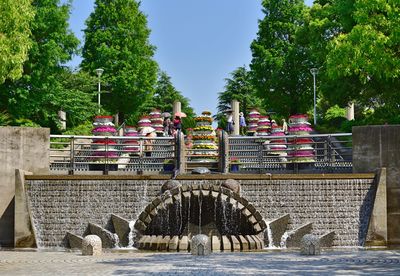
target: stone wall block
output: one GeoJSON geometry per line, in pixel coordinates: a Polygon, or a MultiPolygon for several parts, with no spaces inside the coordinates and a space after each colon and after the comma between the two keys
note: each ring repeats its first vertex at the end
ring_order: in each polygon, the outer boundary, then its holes
{"type": "Polygon", "coordinates": [[[102,254],[102,241],[99,236],[93,235],[89,235],[85,237],[82,242],[82,255],[93,256],[98,256],[102,254]]]}

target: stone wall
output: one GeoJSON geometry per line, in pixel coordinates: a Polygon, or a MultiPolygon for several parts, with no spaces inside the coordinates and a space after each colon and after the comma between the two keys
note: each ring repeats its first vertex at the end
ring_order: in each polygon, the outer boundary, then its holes
{"type": "Polygon", "coordinates": [[[375,172],[381,168],[386,167],[386,182],[387,204],[387,226],[388,244],[400,244],[400,146],[400,125],[385,125],[381,126],[375,126],[353,127],[353,171],[357,173],[370,172],[375,172]]]}
{"type": "MultiPolygon", "coordinates": [[[[104,176],[91,180],[65,176],[61,179],[54,176],[40,179],[40,176],[26,176],[26,189],[28,193],[30,207],[39,247],[47,247],[62,246],[67,231],[83,236],[89,222],[97,224],[107,228],[112,213],[129,220],[135,220],[140,213],[158,194],[165,179],[141,179],[125,177],[108,177],[104,176]]],[[[268,222],[285,214],[290,214],[290,224],[288,228],[292,229],[309,222],[313,222],[313,233],[320,235],[335,230],[336,236],[334,245],[341,246],[357,246],[364,243],[375,192],[375,185],[372,176],[355,179],[351,175],[349,179],[301,179],[300,175],[291,179],[268,179],[264,176],[257,179],[236,178],[241,184],[243,197],[250,201],[268,222]]],[[[201,180],[187,179],[180,179],[180,183],[189,185],[206,183],[220,185],[225,179],[205,179],[201,180]]]]}
{"type": "Polygon", "coordinates": [[[50,133],[49,129],[37,128],[3,127],[0,127],[0,207],[0,246],[5,247],[10,246],[14,246],[14,209],[15,169],[21,169],[39,174],[48,174],[49,170],[49,137],[50,133]]]}

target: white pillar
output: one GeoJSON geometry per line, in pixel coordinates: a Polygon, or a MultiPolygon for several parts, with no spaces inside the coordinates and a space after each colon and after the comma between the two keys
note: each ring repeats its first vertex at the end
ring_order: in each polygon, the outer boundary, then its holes
{"type": "Polygon", "coordinates": [[[174,117],[174,114],[178,112],[181,112],[181,102],[177,101],[174,101],[173,108],[173,112],[172,116],[174,117]]]}
{"type": "Polygon", "coordinates": [[[234,128],[233,135],[239,135],[240,128],[239,125],[239,102],[236,100],[232,100],[231,104],[232,108],[232,113],[234,125],[234,128]]]}
{"type": "Polygon", "coordinates": [[[65,112],[61,110],[59,112],[58,110],[58,115],[60,124],[61,126],[61,130],[66,130],[66,112],[65,112]]]}
{"type": "Polygon", "coordinates": [[[353,120],[355,119],[354,112],[354,103],[350,102],[346,108],[346,117],[348,121],[353,120]]]}

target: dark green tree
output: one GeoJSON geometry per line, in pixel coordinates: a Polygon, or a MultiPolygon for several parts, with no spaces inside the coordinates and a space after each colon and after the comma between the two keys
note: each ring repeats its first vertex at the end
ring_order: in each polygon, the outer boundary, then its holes
{"type": "Polygon", "coordinates": [[[259,21],[259,29],[257,38],[252,42],[251,47],[253,59],[250,66],[253,79],[253,83],[258,96],[263,99],[264,107],[269,110],[271,109],[275,111],[280,115],[285,116],[296,113],[303,113],[309,110],[313,102],[312,90],[311,89],[312,77],[309,71],[313,65],[309,53],[308,47],[298,43],[297,34],[303,25],[307,15],[308,9],[302,0],[263,0],[262,4],[265,17],[259,21]]]}
{"type": "Polygon", "coordinates": [[[25,118],[30,120],[43,126],[52,127],[53,130],[57,129],[57,113],[63,106],[67,98],[73,98],[77,95],[67,92],[62,85],[60,77],[65,71],[62,65],[71,59],[72,54],[76,52],[79,41],[68,28],[68,21],[70,9],[70,2],[61,5],[59,0],[35,0],[31,3],[35,9],[35,16],[31,26],[32,40],[33,42],[28,54],[29,58],[24,64],[22,77],[16,81],[6,81],[0,88],[1,105],[14,119],[25,118]]]}
{"type": "Polygon", "coordinates": [[[85,41],[83,49],[83,59],[81,67],[90,74],[95,74],[95,69],[100,68],[105,69],[101,79],[105,84],[105,88],[111,94],[106,94],[102,99],[103,107],[113,113],[119,112],[121,121],[133,114],[136,115],[142,110],[141,106],[152,97],[157,77],[158,66],[153,59],[155,48],[149,42],[150,31],[147,26],[146,16],[139,10],[140,4],[134,0],[96,0],[94,12],[90,16],[86,22],[87,27],[84,31],[85,35],[85,41]]]}
{"type": "Polygon", "coordinates": [[[34,11],[30,0],[2,0],[0,3],[0,13],[1,11],[0,21],[0,84],[4,82],[5,79],[19,79],[22,75],[22,66],[28,56],[28,51],[32,43],[30,36],[31,33],[30,28],[30,24],[34,16],[34,11]]]}
{"type": "Polygon", "coordinates": [[[312,7],[309,20],[304,31],[310,41],[314,58],[324,67],[320,73],[321,85],[321,90],[330,103],[344,106],[351,101],[355,102],[363,109],[368,108],[374,112],[373,116],[385,118],[397,116],[400,103],[399,87],[400,83],[400,58],[399,54],[400,40],[400,2],[391,0],[387,1],[335,0],[318,0],[312,7]]]}
{"type": "Polygon", "coordinates": [[[262,109],[262,100],[256,95],[256,91],[252,85],[250,73],[244,65],[231,72],[231,78],[225,78],[225,87],[224,91],[219,93],[218,100],[218,112],[216,118],[219,123],[219,127],[225,128],[226,114],[227,110],[231,109],[231,104],[232,100],[236,100],[240,102],[240,109],[244,114],[245,117],[247,117],[249,110],[252,108],[262,109]]]}

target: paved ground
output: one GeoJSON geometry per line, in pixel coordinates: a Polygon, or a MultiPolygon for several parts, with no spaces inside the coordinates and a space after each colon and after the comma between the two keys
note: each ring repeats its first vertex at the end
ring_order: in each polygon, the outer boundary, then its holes
{"type": "Polygon", "coordinates": [[[274,251],[255,253],[219,253],[204,257],[197,257],[189,254],[175,253],[159,253],[123,252],[105,253],[99,257],[82,256],[79,252],[43,252],[21,251],[0,251],[0,275],[124,275],[191,275],[283,275],[287,274],[296,275],[400,275],[400,250],[387,250],[383,251],[363,250],[336,251],[323,252],[320,256],[307,257],[302,256],[297,252],[284,252],[274,251]]]}

